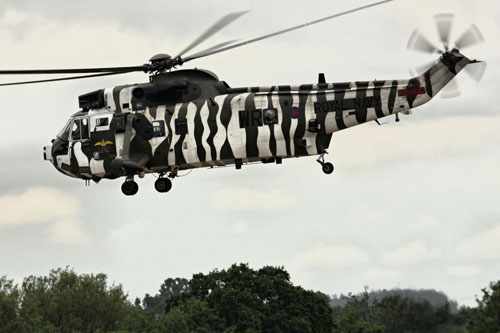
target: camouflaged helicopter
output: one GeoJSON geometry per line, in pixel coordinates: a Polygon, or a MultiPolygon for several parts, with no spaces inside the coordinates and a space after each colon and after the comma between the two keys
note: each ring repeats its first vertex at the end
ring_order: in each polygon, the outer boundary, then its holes
{"type": "MultiPolygon", "coordinates": [[[[175,57],[161,53],[151,58],[149,64],[127,67],[40,70],[1,70],[0,74],[90,74],[62,78],[1,84],[6,85],[36,83],[121,74],[139,71],[151,74],[148,83],[117,86],[92,92],[79,96],[80,111],[72,115],[50,146],[44,147],[44,159],[51,162],[61,173],[90,182],[125,177],[121,190],[126,195],[135,195],[139,188],[133,177],[143,177],[148,173],[158,173],[155,187],[158,192],[168,192],[172,186],[171,180],[182,170],[204,167],[216,167],[233,165],[239,170],[244,164],[259,163],[281,163],[285,158],[319,155],[318,160],[324,173],[332,174],[334,166],[324,158],[334,132],[371,121],[392,115],[409,114],[413,108],[428,102],[462,70],[479,61],[468,59],[457,50],[481,42],[483,38],[475,26],[468,30],[456,41],[455,48],[449,50],[448,43],[452,18],[448,15],[436,16],[439,35],[444,47],[441,51],[416,30],[410,39],[409,48],[441,55],[439,59],[409,80],[386,80],[328,83],[320,72],[317,84],[232,88],[210,71],[196,69],[172,70],[186,62],[232,49],[314,24],[392,1],[384,0],[243,42],[229,41],[188,56],[184,55],[219,30],[245,13],[232,13],[223,17],[175,57]]],[[[483,67],[472,72],[477,79],[484,71],[483,67]]]]}

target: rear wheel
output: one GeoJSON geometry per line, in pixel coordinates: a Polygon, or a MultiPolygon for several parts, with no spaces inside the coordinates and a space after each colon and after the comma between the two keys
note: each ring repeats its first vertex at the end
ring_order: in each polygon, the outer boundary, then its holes
{"type": "Polygon", "coordinates": [[[325,174],[330,174],[334,171],[334,167],[332,163],[328,162],[322,164],[322,169],[325,174]]]}
{"type": "Polygon", "coordinates": [[[158,192],[163,193],[168,192],[172,187],[172,183],[170,179],[166,178],[160,178],[155,181],[155,188],[158,192]]]}

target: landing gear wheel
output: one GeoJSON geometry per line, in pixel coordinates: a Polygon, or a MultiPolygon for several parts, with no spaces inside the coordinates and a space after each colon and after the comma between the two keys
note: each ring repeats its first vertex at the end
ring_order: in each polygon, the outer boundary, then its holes
{"type": "Polygon", "coordinates": [[[334,167],[332,163],[328,162],[322,164],[322,169],[325,174],[330,174],[334,171],[334,167]]]}
{"type": "Polygon", "coordinates": [[[124,195],[130,196],[135,195],[138,191],[138,184],[134,181],[126,181],[122,184],[121,189],[124,195]]]}
{"type": "Polygon", "coordinates": [[[160,178],[156,180],[154,185],[156,190],[161,193],[164,193],[169,191],[172,187],[172,183],[170,179],[166,178],[160,178]]]}

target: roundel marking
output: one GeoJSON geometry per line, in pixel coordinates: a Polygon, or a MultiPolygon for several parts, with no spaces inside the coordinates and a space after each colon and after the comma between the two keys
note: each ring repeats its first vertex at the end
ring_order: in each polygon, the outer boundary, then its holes
{"type": "Polygon", "coordinates": [[[300,115],[300,110],[299,108],[294,106],[290,110],[290,115],[292,119],[298,119],[300,115]]]}

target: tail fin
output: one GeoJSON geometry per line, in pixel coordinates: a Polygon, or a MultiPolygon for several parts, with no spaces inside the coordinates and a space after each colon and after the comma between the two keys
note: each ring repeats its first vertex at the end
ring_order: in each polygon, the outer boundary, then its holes
{"type": "Polygon", "coordinates": [[[460,53],[456,48],[450,51],[444,52],[437,62],[420,76],[414,78],[409,82],[413,81],[416,86],[425,87],[425,95],[421,95],[414,101],[413,106],[417,106],[427,102],[440,92],[464,67],[473,62],[469,59],[460,53]]]}

